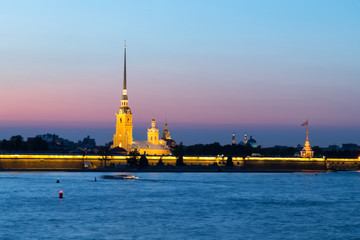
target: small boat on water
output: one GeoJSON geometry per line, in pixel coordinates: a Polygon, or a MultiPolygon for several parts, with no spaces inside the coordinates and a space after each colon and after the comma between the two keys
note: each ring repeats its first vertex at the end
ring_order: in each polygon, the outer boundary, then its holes
{"type": "Polygon", "coordinates": [[[136,175],[130,175],[124,174],[122,175],[103,175],[102,178],[107,179],[117,179],[130,180],[134,180],[140,178],[135,176],[136,175]]]}

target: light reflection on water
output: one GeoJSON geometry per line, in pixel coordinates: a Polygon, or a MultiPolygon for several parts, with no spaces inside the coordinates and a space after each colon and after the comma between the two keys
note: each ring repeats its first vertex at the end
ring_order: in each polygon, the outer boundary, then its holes
{"type": "Polygon", "coordinates": [[[284,239],[322,239],[357,238],[360,234],[360,219],[358,214],[360,207],[360,172],[310,173],[137,173],[139,180],[122,180],[102,179],[101,175],[112,173],[41,172],[0,172],[0,239],[188,239],[192,238],[199,239],[284,239]],[[64,191],[64,199],[58,199],[59,190],[64,191]],[[61,183],[55,183],[59,176],[61,183]]]}

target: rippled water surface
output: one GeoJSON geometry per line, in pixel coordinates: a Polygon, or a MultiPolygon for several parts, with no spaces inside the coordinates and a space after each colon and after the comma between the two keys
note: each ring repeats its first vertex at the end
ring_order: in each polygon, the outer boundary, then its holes
{"type": "Polygon", "coordinates": [[[103,173],[43,172],[0,172],[0,239],[306,239],[360,239],[360,172],[313,173],[137,173],[139,180],[113,180],[100,178],[103,173]],[[65,194],[63,199],[57,198],[60,190],[65,194]],[[61,183],[55,183],[59,176],[61,183]],[[94,182],[95,176],[98,181],[94,182]]]}

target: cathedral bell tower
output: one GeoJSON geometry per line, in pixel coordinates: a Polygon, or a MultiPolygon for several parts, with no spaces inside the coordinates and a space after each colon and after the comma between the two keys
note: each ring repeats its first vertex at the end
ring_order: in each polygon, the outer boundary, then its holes
{"type": "Polygon", "coordinates": [[[124,66],[123,89],[121,102],[121,106],[119,109],[118,113],[116,113],[117,122],[116,123],[116,132],[113,137],[113,144],[111,148],[119,147],[123,148],[127,151],[129,152],[131,148],[131,146],[133,142],[132,129],[133,131],[132,119],[132,115],[131,110],[128,105],[127,87],[126,76],[126,45],[125,43],[124,50],[124,66]]]}
{"type": "Polygon", "coordinates": [[[152,119],[151,126],[152,127],[148,128],[147,137],[147,141],[151,143],[156,144],[156,145],[159,144],[159,130],[155,125],[155,119],[152,119]]]}
{"type": "Polygon", "coordinates": [[[166,140],[171,140],[170,133],[169,132],[167,122],[165,125],[164,131],[163,129],[163,134],[161,139],[166,140]]]}

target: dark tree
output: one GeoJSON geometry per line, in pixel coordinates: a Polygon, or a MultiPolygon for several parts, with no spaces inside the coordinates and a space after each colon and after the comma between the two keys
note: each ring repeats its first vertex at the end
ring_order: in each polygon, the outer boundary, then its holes
{"type": "Polygon", "coordinates": [[[29,152],[30,151],[47,151],[49,148],[48,143],[40,137],[36,137],[34,138],[28,139],[27,143],[29,152]]]}
{"type": "Polygon", "coordinates": [[[315,146],[311,149],[314,151],[314,156],[318,157],[322,157],[324,154],[324,153],[319,146],[315,146]]]}
{"type": "Polygon", "coordinates": [[[107,166],[107,162],[109,159],[109,155],[110,151],[108,147],[104,146],[102,146],[101,148],[100,146],[99,152],[101,156],[101,158],[103,162],[103,166],[105,167],[107,166]]]}
{"type": "Polygon", "coordinates": [[[164,166],[164,164],[162,160],[162,157],[160,157],[159,162],[158,160],[157,166],[164,166]]]}
{"type": "Polygon", "coordinates": [[[149,166],[148,160],[145,155],[145,154],[141,156],[139,162],[139,168],[144,168],[149,166]]]}
{"type": "Polygon", "coordinates": [[[176,161],[176,166],[186,166],[186,165],[183,161],[183,156],[179,156],[176,161]]]}
{"type": "Polygon", "coordinates": [[[9,148],[9,141],[5,139],[3,139],[0,143],[0,149],[3,150],[8,150],[9,148]]]}
{"type": "Polygon", "coordinates": [[[175,147],[173,153],[177,158],[176,162],[176,166],[185,166],[185,163],[183,161],[184,149],[183,144],[181,141],[180,144],[176,146],[175,147]]]}
{"type": "Polygon", "coordinates": [[[127,159],[127,166],[132,167],[137,167],[139,164],[137,158],[140,155],[138,151],[136,150],[134,150],[129,153],[129,157],[127,159]]]}
{"type": "Polygon", "coordinates": [[[172,154],[177,157],[185,155],[184,154],[184,147],[182,142],[179,143],[181,144],[176,145],[170,149],[172,154]]]}
{"type": "Polygon", "coordinates": [[[13,151],[26,150],[27,148],[26,144],[23,139],[24,138],[20,135],[15,135],[17,136],[12,136],[9,141],[9,149],[7,150],[13,151]]]}
{"type": "Polygon", "coordinates": [[[228,167],[233,167],[234,165],[232,158],[232,156],[228,156],[226,162],[225,166],[228,167]]]}

